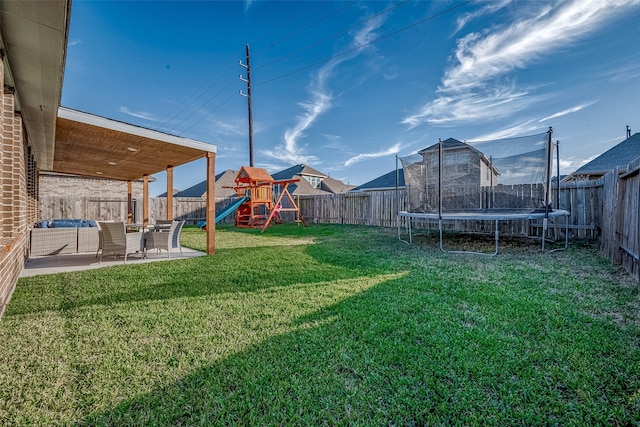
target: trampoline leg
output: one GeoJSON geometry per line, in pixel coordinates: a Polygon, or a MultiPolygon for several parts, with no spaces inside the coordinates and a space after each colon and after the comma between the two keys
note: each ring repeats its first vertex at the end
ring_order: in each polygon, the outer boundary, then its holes
{"type": "Polygon", "coordinates": [[[542,249],[541,249],[544,254],[545,251],[546,231],[547,230],[548,222],[547,223],[548,219],[544,217],[543,221],[542,240],[542,249]]]}
{"type": "Polygon", "coordinates": [[[445,253],[447,253],[443,246],[443,234],[442,225],[442,221],[443,220],[439,219],[438,224],[439,228],[440,246],[440,250],[445,253]]]}
{"type": "Polygon", "coordinates": [[[493,255],[495,255],[498,253],[499,245],[499,222],[497,219],[495,222],[495,251],[493,255]]]}
{"type": "MultiPolygon", "coordinates": [[[[565,243],[564,247],[553,249],[545,253],[551,253],[553,252],[567,250],[569,245],[569,226],[568,228],[569,222],[569,217],[567,214],[565,217],[565,243]]],[[[543,241],[543,253],[544,251],[544,239],[543,241]]]]}
{"type": "Polygon", "coordinates": [[[409,216],[408,221],[408,226],[409,240],[409,244],[413,243],[412,242],[412,232],[411,223],[411,219],[409,216]]]}
{"type": "Polygon", "coordinates": [[[405,226],[408,232],[409,236],[409,241],[403,240],[401,236],[400,216],[399,218],[398,216],[398,225],[397,223],[398,231],[398,239],[402,242],[409,244],[411,243],[411,230],[410,226],[411,222],[411,218],[410,217],[406,217],[407,225],[405,226]]]}

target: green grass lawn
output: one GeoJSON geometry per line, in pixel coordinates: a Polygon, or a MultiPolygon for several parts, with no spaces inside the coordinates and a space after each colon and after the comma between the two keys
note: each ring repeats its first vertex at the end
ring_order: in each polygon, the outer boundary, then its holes
{"type": "MultiPolygon", "coordinates": [[[[600,256],[597,247],[578,242],[565,252],[541,255],[538,242],[505,239],[498,257],[441,254],[435,236],[418,236],[411,247],[397,240],[395,229],[320,225],[277,225],[260,234],[258,230],[240,230],[226,226],[216,230],[217,252],[213,256],[137,265],[128,264],[101,269],[20,279],[0,327],[0,425],[463,425],[632,425],[640,422],[640,307],[636,282],[600,256]]],[[[205,233],[189,227],[183,231],[183,245],[204,250],[205,233]]],[[[456,245],[482,238],[452,237],[456,245]]]]}

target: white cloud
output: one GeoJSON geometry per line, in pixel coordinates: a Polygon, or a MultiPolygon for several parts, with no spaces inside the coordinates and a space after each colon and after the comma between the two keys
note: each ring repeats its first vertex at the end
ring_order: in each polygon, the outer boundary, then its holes
{"type": "Polygon", "coordinates": [[[596,154],[589,157],[585,159],[572,157],[568,159],[560,159],[560,166],[561,174],[567,174],[572,172],[595,159],[600,155],[596,154]]]}
{"type": "Polygon", "coordinates": [[[369,159],[387,156],[397,154],[401,148],[399,142],[391,147],[385,150],[373,153],[362,153],[350,158],[345,162],[344,166],[347,167],[353,164],[369,159]]]}
{"type": "Polygon", "coordinates": [[[247,134],[247,123],[234,123],[226,121],[216,120],[210,122],[209,127],[213,134],[228,136],[239,136],[247,134]]]}
{"type": "Polygon", "coordinates": [[[475,11],[461,15],[457,20],[456,25],[456,33],[462,29],[466,24],[475,19],[484,15],[494,13],[499,10],[508,5],[513,0],[503,0],[501,1],[489,2],[485,4],[479,9],[475,11]]]}
{"type": "Polygon", "coordinates": [[[153,114],[145,112],[135,112],[131,111],[126,107],[122,106],[119,111],[133,117],[144,119],[144,120],[155,121],[153,114]]]}
{"type": "Polygon", "coordinates": [[[317,156],[304,154],[302,150],[292,151],[287,150],[283,145],[279,145],[270,150],[261,150],[261,153],[267,157],[277,161],[280,165],[303,164],[317,164],[318,158],[317,156]]]}
{"type": "Polygon", "coordinates": [[[570,114],[581,110],[594,104],[596,102],[590,102],[584,104],[578,105],[564,110],[543,118],[539,120],[539,123],[543,123],[549,120],[550,120],[570,114]]]}
{"type": "Polygon", "coordinates": [[[640,4],[640,0],[559,0],[554,3],[530,3],[538,8],[534,13],[509,24],[466,35],[458,40],[454,64],[446,70],[437,93],[437,98],[429,102],[416,113],[404,119],[403,123],[414,127],[421,123],[444,124],[452,122],[486,120],[518,111],[539,100],[526,89],[518,89],[508,78],[515,70],[525,68],[536,62],[542,57],[562,47],[567,46],[604,25],[609,18],[625,12],[631,6],[640,4]]]}
{"type": "MultiPolygon", "coordinates": [[[[311,127],[319,117],[331,109],[332,105],[333,95],[329,87],[329,82],[336,68],[342,63],[356,57],[367,47],[354,50],[348,55],[342,55],[334,58],[324,65],[320,69],[313,78],[310,88],[311,98],[299,104],[303,111],[298,117],[297,123],[293,127],[286,130],[284,136],[284,144],[276,146],[273,150],[264,150],[264,154],[270,157],[276,157],[290,163],[310,163],[318,159],[314,156],[307,155],[304,147],[300,147],[298,141],[305,136],[305,131],[311,127]]],[[[352,47],[365,46],[375,38],[375,30],[383,24],[383,18],[378,17],[368,21],[364,27],[353,35],[352,47]]]]}
{"type": "Polygon", "coordinates": [[[413,127],[425,122],[440,125],[450,125],[474,121],[489,114],[495,117],[505,117],[517,110],[522,109],[534,100],[540,103],[544,97],[531,95],[529,91],[525,89],[518,90],[514,87],[499,86],[479,93],[471,91],[450,96],[442,96],[427,104],[416,114],[403,119],[403,123],[413,127]]]}
{"type": "Polygon", "coordinates": [[[531,134],[534,132],[539,132],[546,131],[546,129],[541,129],[539,125],[533,121],[529,120],[498,131],[487,134],[485,134],[473,139],[475,141],[489,141],[531,134]]]}
{"type": "Polygon", "coordinates": [[[605,76],[609,78],[613,81],[621,82],[630,81],[634,80],[640,76],[640,64],[632,64],[634,65],[629,65],[619,68],[612,69],[608,71],[605,76]]]}

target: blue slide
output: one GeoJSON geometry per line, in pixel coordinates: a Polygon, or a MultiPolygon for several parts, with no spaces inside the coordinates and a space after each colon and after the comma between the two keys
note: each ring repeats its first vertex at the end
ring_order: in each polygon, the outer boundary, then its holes
{"type": "MultiPolygon", "coordinates": [[[[247,197],[242,197],[237,200],[230,205],[221,212],[215,217],[215,223],[217,223],[233,212],[235,212],[241,204],[250,199],[247,197]]],[[[198,228],[202,228],[206,226],[206,221],[202,221],[197,224],[198,228]]]]}

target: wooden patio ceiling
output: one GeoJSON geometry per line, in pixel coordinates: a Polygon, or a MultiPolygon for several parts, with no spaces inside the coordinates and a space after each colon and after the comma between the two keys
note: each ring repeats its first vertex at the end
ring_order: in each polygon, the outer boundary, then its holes
{"type": "Polygon", "coordinates": [[[216,145],[214,145],[179,137],[78,111],[60,107],[58,113],[56,124],[54,157],[52,171],[92,177],[99,177],[127,181],[133,181],[149,175],[205,157],[209,153],[216,153],[216,145]]]}

